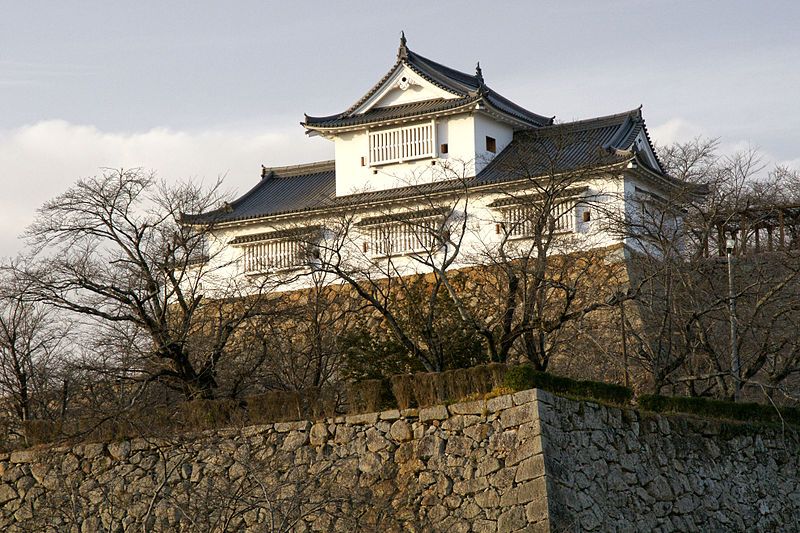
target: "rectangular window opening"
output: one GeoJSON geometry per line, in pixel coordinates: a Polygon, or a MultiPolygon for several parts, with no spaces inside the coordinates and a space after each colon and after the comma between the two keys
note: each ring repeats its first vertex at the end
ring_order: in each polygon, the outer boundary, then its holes
{"type": "Polygon", "coordinates": [[[371,227],[369,231],[370,242],[368,249],[365,242],[365,251],[369,250],[373,256],[384,256],[420,252],[432,252],[436,249],[438,241],[437,234],[440,222],[435,218],[430,218],[407,222],[392,222],[371,227]]]}
{"type": "Polygon", "coordinates": [[[492,137],[488,136],[487,135],[485,139],[486,141],[486,150],[493,153],[496,153],[497,149],[496,148],[496,139],[492,137]]]}
{"type": "Polygon", "coordinates": [[[440,145],[440,153],[443,154],[448,154],[448,143],[444,143],[440,145]]]}
{"type": "Polygon", "coordinates": [[[243,254],[244,268],[247,273],[257,273],[266,271],[304,267],[308,265],[310,261],[319,258],[319,250],[307,242],[287,239],[275,239],[244,245],[243,254]]]}
{"type": "Polygon", "coordinates": [[[514,205],[502,210],[503,220],[497,227],[503,226],[508,232],[509,237],[524,237],[533,235],[537,230],[537,222],[545,215],[552,224],[552,230],[556,233],[566,233],[573,232],[576,220],[575,205],[575,199],[570,199],[554,205],[550,213],[542,213],[538,205],[514,205]]]}
{"type": "Polygon", "coordinates": [[[436,124],[432,121],[426,123],[409,125],[386,130],[370,131],[368,135],[369,151],[369,162],[371,166],[428,158],[436,156],[436,124]]]}

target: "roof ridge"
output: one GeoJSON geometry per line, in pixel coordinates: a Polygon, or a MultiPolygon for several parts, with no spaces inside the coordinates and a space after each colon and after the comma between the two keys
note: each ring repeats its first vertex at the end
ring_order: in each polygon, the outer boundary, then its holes
{"type": "Polygon", "coordinates": [[[325,171],[335,167],[335,160],[331,159],[332,160],[326,160],[292,165],[277,167],[268,167],[262,166],[262,171],[265,176],[270,174],[274,177],[280,178],[285,177],[292,177],[309,173],[309,171],[325,171]]]}
{"type": "Polygon", "coordinates": [[[466,98],[453,99],[449,99],[441,97],[436,98],[432,98],[425,100],[420,100],[398,104],[391,105],[387,106],[377,107],[378,106],[371,108],[373,109],[390,110],[399,108],[417,106],[422,103],[443,102],[453,101],[458,100],[464,100],[466,98]]]}
{"type": "MultiPolygon", "coordinates": [[[[488,87],[484,82],[480,65],[476,66],[475,74],[469,74],[425,57],[408,48],[404,33],[401,33],[401,40],[396,61],[374,86],[342,113],[316,117],[305,114],[305,121],[300,124],[307,128],[312,124],[353,118],[356,111],[374,96],[400,68],[404,67],[409,69],[431,84],[462,99],[470,97],[484,97],[498,110],[537,127],[553,123],[554,117],[550,118],[531,111],[514,102],[488,87]]],[[[385,106],[390,109],[395,106],[385,106]]]]}
{"type": "Polygon", "coordinates": [[[580,127],[590,125],[598,125],[595,127],[601,127],[613,124],[617,120],[629,117],[636,121],[643,120],[641,113],[641,106],[624,112],[603,116],[558,123],[553,123],[538,129],[535,131],[543,131],[551,128],[580,127]]]}
{"type": "MultiPolygon", "coordinates": [[[[453,68],[430,59],[409,49],[406,63],[413,68],[428,70],[432,69],[435,72],[428,72],[420,73],[425,77],[431,79],[435,73],[439,75],[436,77],[446,77],[451,83],[455,83],[463,87],[460,88],[452,87],[444,87],[449,90],[457,89],[468,93],[477,91],[483,84],[476,75],[472,75],[453,68]]],[[[432,79],[437,85],[441,85],[441,80],[432,79]]]]}
{"type": "Polygon", "coordinates": [[[467,96],[452,99],[438,98],[411,102],[383,107],[375,107],[362,114],[345,117],[307,117],[304,126],[309,129],[322,128],[333,128],[347,126],[372,124],[410,117],[422,118],[444,112],[448,112],[469,105],[481,98],[477,96],[467,96]]]}

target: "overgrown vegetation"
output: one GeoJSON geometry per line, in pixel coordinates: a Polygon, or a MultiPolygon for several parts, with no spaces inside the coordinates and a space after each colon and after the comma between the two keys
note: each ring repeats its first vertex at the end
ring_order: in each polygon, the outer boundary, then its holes
{"type": "Polygon", "coordinates": [[[705,417],[753,422],[765,422],[788,423],[800,425],[800,409],[791,407],[784,407],[778,408],[768,405],[746,402],[739,402],[723,401],[709,398],[653,395],[643,395],[638,398],[637,403],[640,408],[661,413],[679,413],[692,414],[705,417]]]}
{"type": "Polygon", "coordinates": [[[617,385],[600,382],[581,380],[575,380],[550,373],[540,372],[527,365],[521,365],[510,368],[507,372],[504,379],[504,386],[516,391],[536,388],[559,394],[578,397],[595,399],[620,405],[627,405],[633,397],[633,391],[629,388],[617,385]]]}

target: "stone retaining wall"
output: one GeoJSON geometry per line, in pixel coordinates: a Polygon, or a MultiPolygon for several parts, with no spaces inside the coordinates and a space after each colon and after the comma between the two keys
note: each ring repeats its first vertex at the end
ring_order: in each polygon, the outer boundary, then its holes
{"type": "Polygon", "coordinates": [[[533,390],[480,401],[417,410],[393,411],[308,422],[295,422],[212,431],[179,439],[145,439],[20,451],[0,457],[0,531],[433,531],[472,532],[551,531],[798,530],[800,511],[796,434],[763,429],[753,434],[731,435],[722,424],[638,413],[560,398],[533,390]]]}
{"type": "Polygon", "coordinates": [[[798,435],[796,431],[721,422],[681,416],[668,417],[600,406],[589,402],[577,402],[540,392],[539,404],[550,507],[550,520],[565,531],[800,531],[800,477],[798,471],[798,435]]]}

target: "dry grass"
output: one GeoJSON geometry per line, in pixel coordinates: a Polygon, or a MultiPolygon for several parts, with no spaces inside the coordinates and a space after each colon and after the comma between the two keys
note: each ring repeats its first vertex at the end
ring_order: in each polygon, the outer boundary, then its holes
{"type": "Polygon", "coordinates": [[[383,405],[385,397],[384,390],[386,386],[383,380],[365,380],[358,382],[350,383],[347,388],[348,412],[354,414],[379,411],[383,405]]]}

